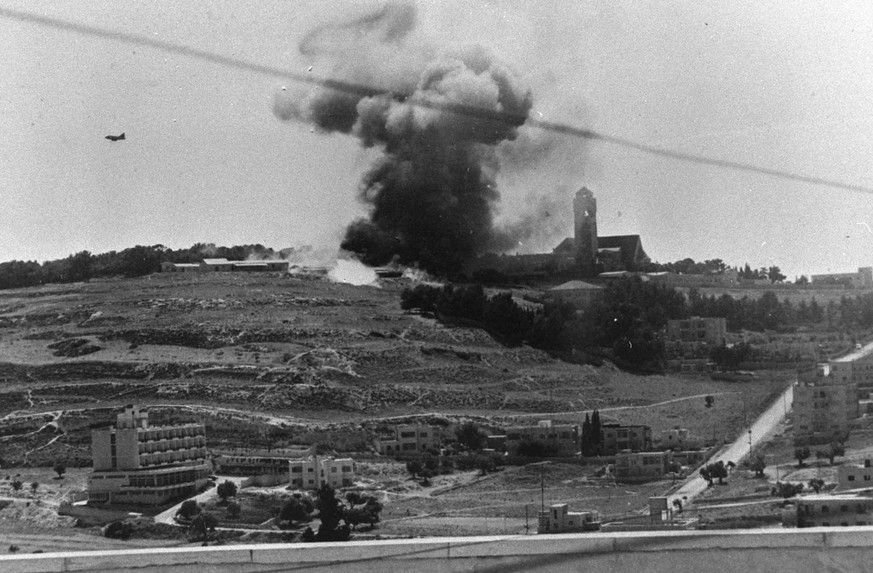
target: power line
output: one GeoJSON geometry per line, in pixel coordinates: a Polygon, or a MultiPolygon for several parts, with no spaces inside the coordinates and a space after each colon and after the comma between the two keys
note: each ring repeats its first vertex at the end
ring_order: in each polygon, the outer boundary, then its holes
{"type": "Polygon", "coordinates": [[[387,89],[298,73],[272,66],[268,66],[138,34],[132,34],[6,8],[0,8],[0,18],[16,20],[64,31],[155,49],[209,62],[218,65],[307,84],[323,87],[363,97],[389,97],[415,106],[436,109],[474,118],[517,125],[526,124],[532,127],[574,137],[597,141],[676,160],[759,174],[781,179],[837,188],[843,190],[873,194],[873,187],[806,175],[734,161],[703,156],[650,145],[623,138],[565,124],[534,119],[525,115],[502,112],[462,104],[408,99],[410,95],[387,89]]]}

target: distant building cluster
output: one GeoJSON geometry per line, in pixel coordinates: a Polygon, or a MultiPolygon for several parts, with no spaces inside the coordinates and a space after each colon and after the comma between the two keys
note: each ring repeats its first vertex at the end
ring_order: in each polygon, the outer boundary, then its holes
{"type": "Polygon", "coordinates": [[[208,258],[199,263],[184,263],[162,262],[161,267],[161,272],[166,273],[209,272],[288,272],[289,262],[285,260],[266,260],[234,261],[223,258],[208,258]]]}

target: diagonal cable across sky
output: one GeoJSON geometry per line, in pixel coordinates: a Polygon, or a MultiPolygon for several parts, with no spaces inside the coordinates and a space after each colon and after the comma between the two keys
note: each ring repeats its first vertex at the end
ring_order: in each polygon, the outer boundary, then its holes
{"type": "Polygon", "coordinates": [[[686,162],[763,175],[780,179],[856,192],[873,194],[873,187],[723,159],[703,156],[642,143],[624,138],[562,123],[539,120],[530,117],[522,118],[510,113],[500,112],[473,106],[419,99],[408,100],[409,95],[391,90],[328,78],[320,78],[246,60],[222,55],[192,47],[136,34],[128,33],[12,9],[0,7],[0,18],[19,21],[68,32],[154,49],[208,62],[221,66],[305,84],[314,85],[363,97],[391,97],[419,107],[433,108],[469,117],[503,123],[521,124],[567,136],[605,143],[653,155],[686,162]]]}

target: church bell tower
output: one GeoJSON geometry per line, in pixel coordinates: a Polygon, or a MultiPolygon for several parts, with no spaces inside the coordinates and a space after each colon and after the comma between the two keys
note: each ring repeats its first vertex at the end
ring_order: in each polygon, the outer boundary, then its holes
{"type": "Polygon", "coordinates": [[[597,261],[598,243],[597,236],[596,207],[596,200],[592,192],[584,187],[577,192],[574,201],[575,235],[576,256],[579,267],[583,275],[589,275],[594,274],[597,261]]]}

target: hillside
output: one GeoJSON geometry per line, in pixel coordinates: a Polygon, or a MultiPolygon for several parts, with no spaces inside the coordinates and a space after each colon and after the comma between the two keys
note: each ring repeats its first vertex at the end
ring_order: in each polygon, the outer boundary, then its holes
{"type": "Polygon", "coordinates": [[[211,444],[238,445],[260,439],[266,445],[298,441],[321,441],[341,450],[366,447],[367,437],[359,428],[372,429],[387,417],[432,414],[448,417],[476,417],[487,425],[550,417],[580,421],[585,410],[599,408],[609,418],[650,423],[656,431],[681,424],[701,436],[730,436],[785,383],[785,376],[769,376],[738,383],[717,382],[704,378],[630,375],[607,365],[601,368],[564,363],[529,347],[507,348],[481,330],[446,326],[400,309],[399,294],[411,281],[402,278],[381,280],[378,287],[335,283],[322,276],[200,273],[151,276],[0,291],[0,428],[6,461],[40,463],[61,456],[76,464],[89,462],[87,423],[111,418],[112,409],[130,402],[152,407],[156,421],[184,418],[206,420],[211,444]],[[715,408],[704,410],[704,395],[717,395],[715,408]]]}

